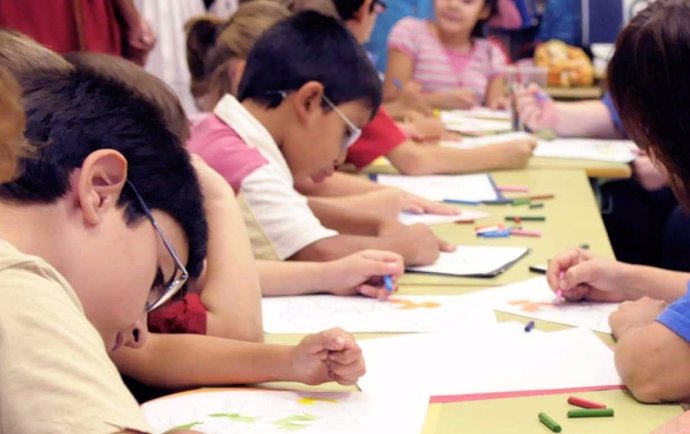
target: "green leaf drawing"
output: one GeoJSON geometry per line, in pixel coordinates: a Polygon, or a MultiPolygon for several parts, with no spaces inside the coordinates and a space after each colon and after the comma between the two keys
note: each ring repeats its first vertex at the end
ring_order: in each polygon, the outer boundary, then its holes
{"type": "Polygon", "coordinates": [[[215,413],[213,414],[209,414],[210,417],[225,418],[229,419],[235,422],[254,423],[257,418],[249,416],[244,416],[238,413],[215,413]]]}

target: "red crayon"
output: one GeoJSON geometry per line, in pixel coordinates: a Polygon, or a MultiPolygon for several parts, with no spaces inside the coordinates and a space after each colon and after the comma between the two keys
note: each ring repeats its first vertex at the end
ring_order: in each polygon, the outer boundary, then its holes
{"type": "Polygon", "coordinates": [[[587,400],[578,397],[570,396],[567,401],[569,404],[588,409],[604,409],[608,407],[606,405],[587,400]]]}

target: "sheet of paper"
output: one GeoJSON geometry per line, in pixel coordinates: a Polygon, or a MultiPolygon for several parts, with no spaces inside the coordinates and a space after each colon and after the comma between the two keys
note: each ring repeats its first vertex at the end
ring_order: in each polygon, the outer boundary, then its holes
{"type": "Polygon", "coordinates": [[[361,389],[370,393],[378,393],[395,389],[403,377],[408,384],[426,385],[425,391],[433,396],[462,395],[509,392],[538,391],[572,388],[612,386],[620,385],[621,381],[615,369],[612,350],[590,331],[585,329],[570,329],[564,331],[532,334],[523,332],[522,328],[480,327],[468,328],[463,334],[418,334],[372,339],[359,340],[367,365],[367,373],[358,383],[361,389]]]}
{"type": "Polygon", "coordinates": [[[448,130],[470,135],[478,135],[489,134],[499,132],[511,131],[511,123],[508,121],[488,119],[482,119],[466,117],[458,117],[448,116],[443,114],[442,112],[441,119],[446,129],[448,130]]]}
{"type": "Polygon", "coordinates": [[[536,140],[535,137],[530,134],[523,132],[512,132],[507,133],[478,137],[466,137],[459,141],[444,141],[440,142],[441,146],[451,147],[461,149],[469,149],[486,146],[503,143],[516,140],[530,140],[528,139],[536,140]]]}
{"type": "Polygon", "coordinates": [[[636,146],[633,141],[621,140],[604,140],[572,138],[574,139],[557,139],[549,141],[540,140],[534,151],[534,156],[540,157],[555,158],[583,159],[610,162],[628,163],[632,161],[636,158],[635,150],[636,146]]]}
{"type": "Polygon", "coordinates": [[[481,211],[465,209],[461,209],[461,214],[455,215],[420,214],[406,213],[402,213],[398,216],[398,220],[403,224],[408,225],[418,224],[419,223],[429,225],[458,222],[468,222],[478,220],[486,217],[490,214],[481,211]]]}
{"type": "Polygon", "coordinates": [[[538,277],[521,282],[500,287],[482,290],[459,296],[467,302],[500,311],[553,322],[585,328],[606,333],[611,332],[608,322],[609,315],[618,308],[619,303],[580,302],[572,303],[562,301],[558,302],[555,294],[549,288],[545,277],[538,277]]]}
{"type": "Polygon", "coordinates": [[[358,392],[343,392],[337,393],[242,389],[204,389],[197,392],[170,396],[147,402],[141,406],[145,416],[153,427],[155,433],[163,433],[174,428],[200,431],[206,434],[236,434],[243,433],[282,434],[289,432],[328,434],[378,434],[384,432],[419,434],[423,426],[428,406],[429,397],[412,391],[395,394],[389,392],[373,394],[358,392]]]}
{"type": "Polygon", "coordinates": [[[473,175],[441,175],[419,176],[389,175],[378,175],[376,179],[380,184],[399,188],[430,200],[439,201],[446,199],[468,201],[486,201],[499,199],[494,184],[490,175],[486,174],[475,174],[473,175]]]}
{"type": "Polygon", "coordinates": [[[311,296],[273,297],[262,299],[262,310],[265,333],[314,333],[334,327],[340,327],[350,332],[360,333],[411,332],[446,332],[474,325],[495,323],[495,315],[493,310],[459,302],[457,296],[394,295],[385,301],[364,297],[344,297],[329,295],[315,295],[311,296]]]}
{"type": "Polygon", "coordinates": [[[490,276],[498,274],[506,269],[516,261],[528,253],[529,249],[525,247],[503,247],[458,245],[456,252],[442,252],[437,262],[431,265],[414,267],[408,267],[409,271],[460,276],[490,276]]]}

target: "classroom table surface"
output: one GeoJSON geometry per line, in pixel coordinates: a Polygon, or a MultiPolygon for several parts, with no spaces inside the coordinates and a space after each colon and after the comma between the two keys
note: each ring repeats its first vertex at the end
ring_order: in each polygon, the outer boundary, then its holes
{"type": "MultiPolygon", "coordinates": [[[[632,176],[632,170],[629,164],[580,159],[569,159],[536,157],[531,157],[527,165],[526,169],[563,170],[583,170],[589,178],[599,178],[611,180],[628,179],[632,176]]],[[[363,169],[361,172],[367,174],[397,174],[398,172],[390,163],[387,159],[382,157],[376,160],[371,164],[363,169]]],[[[345,167],[345,170],[354,172],[354,168],[349,167],[345,167]]]]}
{"type": "MultiPolygon", "coordinates": [[[[430,403],[426,421],[422,434],[532,434],[551,432],[537,420],[538,412],[545,412],[561,425],[565,434],[646,434],[682,412],[681,406],[675,404],[657,405],[647,405],[637,402],[627,390],[603,390],[571,393],[548,393],[531,396],[519,396],[458,402],[430,403]],[[566,402],[568,397],[573,395],[605,404],[616,411],[613,418],[567,419],[566,411],[573,408],[566,402]]],[[[291,383],[268,383],[268,387],[308,390],[356,390],[352,387],[345,387],[334,384],[318,386],[308,386],[291,383]]],[[[291,344],[298,343],[302,336],[294,334],[266,334],[266,343],[291,344]]],[[[535,319],[535,329],[546,331],[561,330],[569,327],[535,319]]],[[[526,325],[528,318],[497,312],[498,321],[519,321],[526,325]]],[[[413,294],[428,293],[416,287],[403,287],[401,292],[413,294]]],[[[386,336],[382,334],[357,334],[358,340],[386,336]]],[[[468,293],[482,288],[458,287],[455,292],[468,293]]],[[[607,344],[614,344],[609,334],[597,333],[607,344]]],[[[403,382],[400,390],[404,390],[403,382]]],[[[510,362],[506,361],[507,369],[510,362]]]]}
{"type": "Polygon", "coordinates": [[[586,244],[593,253],[604,257],[615,258],[587,176],[582,171],[568,170],[531,170],[492,172],[496,185],[524,185],[529,187],[529,193],[506,194],[506,197],[516,197],[521,195],[554,194],[554,199],[539,201],[545,205],[540,209],[531,209],[527,206],[497,205],[482,205],[478,206],[460,205],[460,208],[482,210],[491,215],[472,224],[451,223],[431,226],[435,233],[444,239],[455,244],[505,246],[523,246],[531,249],[530,253],[518,261],[505,272],[495,278],[470,278],[418,273],[407,273],[400,281],[402,285],[441,286],[496,286],[520,281],[536,276],[528,270],[529,265],[546,264],[550,258],[566,249],[586,244]],[[541,231],[542,236],[538,238],[513,236],[506,238],[485,239],[476,237],[474,226],[499,223],[514,224],[505,220],[505,216],[543,216],[547,219],[542,222],[523,221],[521,225],[524,229],[541,231]]]}

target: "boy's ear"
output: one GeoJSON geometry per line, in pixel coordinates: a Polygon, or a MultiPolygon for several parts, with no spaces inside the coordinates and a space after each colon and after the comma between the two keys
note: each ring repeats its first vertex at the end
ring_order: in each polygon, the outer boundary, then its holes
{"type": "Polygon", "coordinates": [[[75,174],[76,179],[72,180],[78,200],[78,204],[86,221],[94,226],[100,222],[105,211],[115,207],[126,182],[128,163],[124,156],[120,153],[111,149],[101,149],[90,154],[84,161],[81,168],[75,174]]]}
{"type": "Polygon", "coordinates": [[[353,19],[358,22],[363,22],[371,12],[371,4],[374,0],[364,0],[360,8],[355,11],[353,15],[353,19]]]}
{"type": "Polygon", "coordinates": [[[322,105],[322,97],[324,93],[324,87],[319,81],[309,81],[300,87],[294,94],[292,101],[298,117],[300,120],[304,121],[315,114],[321,112],[320,109],[322,105]]]}

